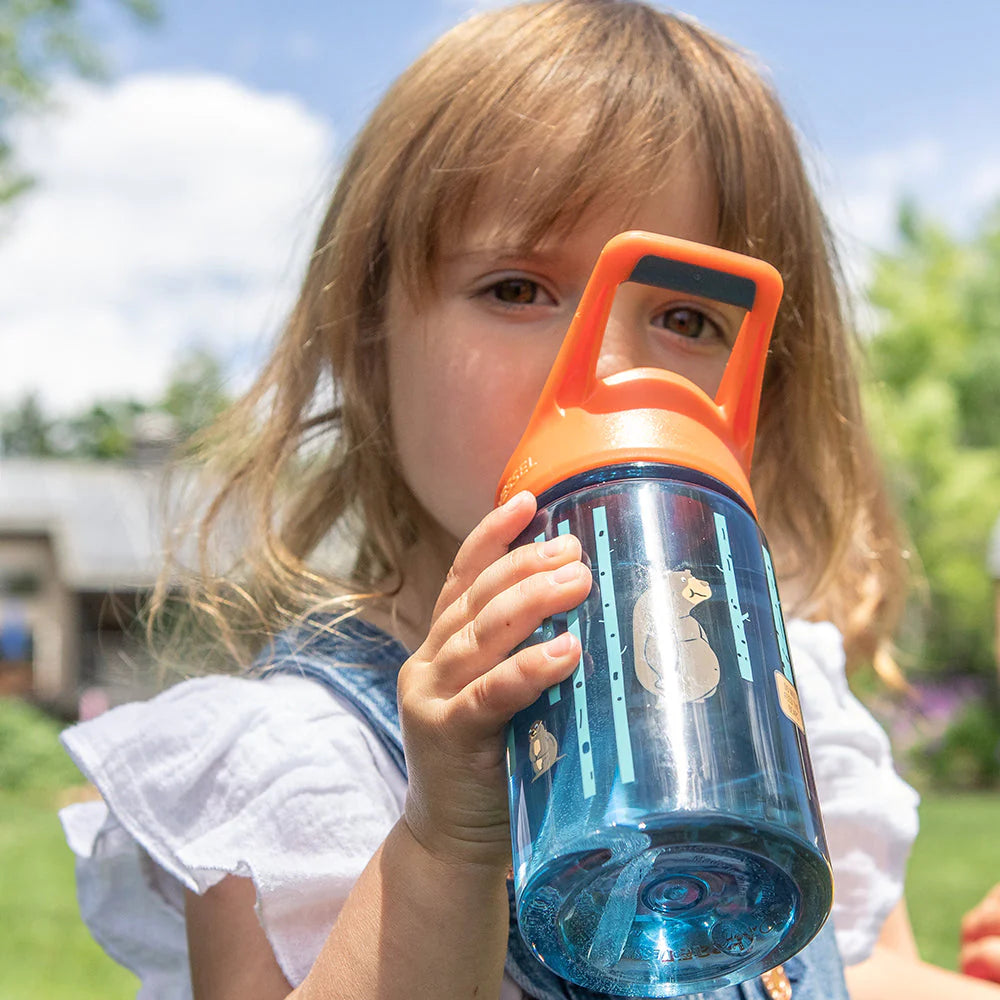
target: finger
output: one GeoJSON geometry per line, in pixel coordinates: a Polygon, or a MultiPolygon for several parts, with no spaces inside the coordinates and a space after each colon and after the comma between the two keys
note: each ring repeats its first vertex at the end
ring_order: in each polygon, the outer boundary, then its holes
{"type": "MultiPolygon", "coordinates": [[[[486,568],[469,589],[463,592],[441,615],[433,628],[442,644],[472,624],[490,603],[536,574],[557,570],[564,566],[581,558],[582,550],[579,540],[573,535],[563,535],[549,540],[518,546],[486,568]]],[[[492,666],[521,640],[519,639],[505,647],[501,643],[499,656],[486,666],[492,666]]],[[[483,621],[471,626],[478,631],[483,621]]],[[[538,620],[548,616],[544,614],[538,620]]]]}
{"type": "Polygon", "coordinates": [[[963,945],[960,952],[960,967],[962,972],[967,975],[982,979],[1000,983],[1000,937],[988,937],[963,945]]]}
{"type": "Polygon", "coordinates": [[[432,621],[436,621],[440,614],[470,588],[479,575],[489,566],[506,554],[508,547],[529,524],[537,509],[536,499],[529,491],[521,491],[500,507],[496,508],[484,517],[462,544],[449,571],[432,616],[432,621]]]}
{"type": "Polygon", "coordinates": [[[511,651],[530,637],[545,619],[577,607],[586,600],[592,585],[591,571],[577,559],[549,572],[537,573],[518,582],[489,601],[478,615],[450,637],[440,651],[436,664],[441,672],[442,692],[455,693],[479,675],[491,669],[510,655],[511,651]]]}
{"type": "Polygon", "coordinates": [[[962,939],[970,941],[979,938],[990,935],[1000,938],[1000,900],[992,892],[985,900],[965,915],[962,920],[961,927],[962,939]]]}
{"type": "Polygon", "coordinates": [[[455,732],[473,740],[479,740],[485,735],[498,734],[515,714],[534,703],[547,689],[563,680],[571,674],[579,661],[581,653],[580,641],[567,631],[552,639],[518,651],[487,672],[476,677],[449,702],[448,713],[455,732]]]}

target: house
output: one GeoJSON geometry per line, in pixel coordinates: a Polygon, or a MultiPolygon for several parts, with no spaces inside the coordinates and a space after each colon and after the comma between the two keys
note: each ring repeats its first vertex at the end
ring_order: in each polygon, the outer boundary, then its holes
{"type": "Polygon", "coordinates": [[[85,715],[96,708],[150,693],[156,686],[156,670],[135,634],[136,612],[153,587],[163,559],[158,517],[164,466],[158,462],[125,464],[31,458],[0,459],[0,694],[23,694],[70,719],[79,715],[82,697],[85,715]]]}

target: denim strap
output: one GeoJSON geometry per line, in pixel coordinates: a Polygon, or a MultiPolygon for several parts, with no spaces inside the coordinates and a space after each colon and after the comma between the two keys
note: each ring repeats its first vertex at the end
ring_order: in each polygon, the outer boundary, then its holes
{"type": "MultiPolygon", "coordinates": [[[[251,670],[261,678],[280,673],[297,674],[318,681],[353,706],[362,715],[405,777],[406,771],[396,694],[398,672],[410,653],[398,640],[359,618],[336,619],[312,617],[300,628],[280,634],[260,655],[251,670]]],[[[832,927],[830,921],[807,948],[783,964],[795,1000],[848,1000],[832,927]]],[[[513,882],[508,880],[510,923],[505,971],[532,1000],[612,1000],[609,995],[596,993],[558,977],[538,961],[525,944],[518,931],[513,882]]],[[[761,982],[756,980],[721,990],[688,995],[694,1000],[770,1000],[761,982]]]]}
{"type": "Polygon", "coordinates": [[[376,627],[358,618],[351,618],[338,621],[313,617],[297,630],[281,633],[259,656],[251,670],[263,678],[278,673],[298,674],[320,682],[358,709],[403,775],[407,776],[396,696],[396,688],[399,669],[410,653],[400,642],[376,627]]]}

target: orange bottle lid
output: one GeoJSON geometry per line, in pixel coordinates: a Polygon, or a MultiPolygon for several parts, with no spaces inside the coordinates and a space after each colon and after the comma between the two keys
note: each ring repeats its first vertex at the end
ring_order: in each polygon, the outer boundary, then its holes
{"type": "Polygon", "coordinates": [[[687,467],[710,476],[731,488],[755,511],[749,478],[766,354],[783,288],[779,273],[764,261],[706,245],[633,230],[614,237],[602,251],[526,429],[503,474],[497,493],[498,505],[523,488],[537,495],[576,474],[628,462],[650,462],[687,467]],[[658,286],[747,309],[714,399],[680,374],[657,368],[635,368],[598,379],[596,372],[604,333],[618,285],[626,281],[658,286]]]}

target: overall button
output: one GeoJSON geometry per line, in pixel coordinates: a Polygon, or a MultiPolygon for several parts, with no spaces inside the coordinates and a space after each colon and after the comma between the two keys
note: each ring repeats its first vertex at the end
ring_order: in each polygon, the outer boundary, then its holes
{"type": "Polygon", "coordinates": [[[791,984],[781,965],[761,975],[760,980],[770,1000],[792,1000],[792,989],[791,984]]]}

